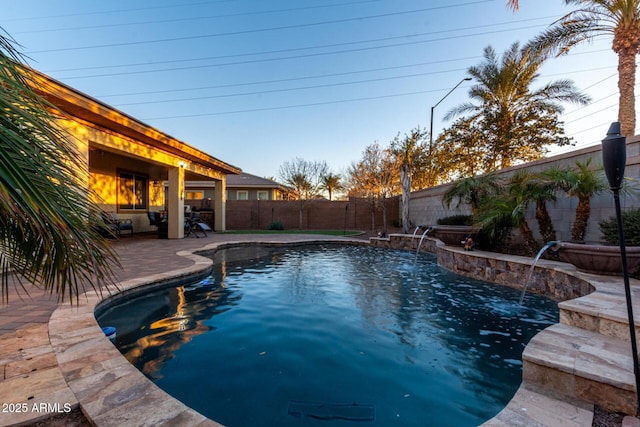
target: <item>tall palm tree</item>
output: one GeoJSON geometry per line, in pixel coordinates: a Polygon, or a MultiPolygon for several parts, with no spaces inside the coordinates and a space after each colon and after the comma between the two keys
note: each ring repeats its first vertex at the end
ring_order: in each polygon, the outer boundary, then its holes
{"type": "MultiPolygon", "coordinates": [[[[636,57],[640,48],[640,0],[565,0],[565,4],[578,6],[576,10],[572,11],[553,23],[548,29],[529,43],[529,47],[549,54],[562,55],[581,42],[593,40],[597,35],[613,36],[612,49],[618,56],[618,78],[619,100],[618,120],[621,124],[622,134],[628,136],[635,135],[636,123],[634,87],[636,79],[636,57]]],[[[518,2],[511,0],[507,4],[513,8],[517,8],[518,2]]]]}
{"type": "Polygon", "coordinates": [[[468,69],[468,74],[472,76],[477,83],[468,91],[472,101],[461,105],[450,111],[445,118],[450,119],[461,114],[467,114],[483,132],[488,154],[485,170],[491,171],[510,166],[516,161],[529,161],[541,158],[545,153],[547,144],[564,145],[571,143],[569,139],[562,136],[563,131],[557,117],[563,110],[561,103],[566,102],[585,104],[589,101],[588,97],[578,92],[570,80],[558,80],[547,84],[538,89],[532,89],[533,84],[539,76],[538,72],[546,57],[523,48],[516,42],[511,45],[500,58],[491,46],[485,47],[483,64],[468,69]]]}
{"type": "Polygon", "coordinates": [[[391,143],[391,152],[399,164],[400,169],[401,199],[401,205],[403,229],[405,234],[409,233],[409,213],[410,195],[412,188],[412,180],[414,172],[417,168],[421,168],[426,159],[427,153],[425,142],[427,132],[418,127],[407,134],[401,140],[398,135],[391,143]]]}
{"type": "Polygon", "coordinates": [[[8,301],[10,283],[26,290],[25,281],[38,285],[63,299],[68,296],[70,301],[76,300],[86,284],[98,290],[103,284],[113,282],[112,264],[117,258],[108,243],[99,233],[101,211],[86,188],[88,169],[75,144],[55,124],[52,106],[34,92],[35,82],[31,81],[28,67],[23,65],[21,56],[15,48],[16,43],[7,35],[0,32],[0,268],[3,301],[8,301]]]}
{"type": "Polygon", "coordinates": [[[340,175],[332,173],[328,173],[321,178],[321,189],[326,190],[328,193],[330,202],[332,200],[333,192],[343,190],[344,186],[341,181],[343,179],[340,175]]]}

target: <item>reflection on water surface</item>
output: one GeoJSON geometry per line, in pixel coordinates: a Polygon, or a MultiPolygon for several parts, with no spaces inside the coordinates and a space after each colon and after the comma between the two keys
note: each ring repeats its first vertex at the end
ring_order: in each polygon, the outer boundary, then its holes
{"type": "MultiPolygon", "coordinates": [[[[529,294],[522,307],[516,290],[457,276],[437,266],[433,257],[422,253],[416,261],[414,253],[362,247],[324,247],[282,248],[244,247],[219,251],[214,258],[215,271],[208,279],[191,285],[157,291],[113,307],[102,315],[99,322],[117,327],[117,345],[127,359],[169,393],[209,417],[227,425],[316,425],[318,414],[292,414],[289,407],[318,408],[347,408],[354,403],[373,410],[376,418],[364,425],[414,425],[469,426],[478,424],[496,414],[508,402],[520,383],[522,349],[535,333],[558,320],[556,303],[529,294]]],[[[322,425],[351,425],[354,421],[332,417],[322,425]]]]}

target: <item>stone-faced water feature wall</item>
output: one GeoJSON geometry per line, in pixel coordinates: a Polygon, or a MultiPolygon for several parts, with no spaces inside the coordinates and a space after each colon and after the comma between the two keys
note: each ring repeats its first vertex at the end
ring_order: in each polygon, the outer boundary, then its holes
{"type": "MultiPolygon", "coordinates": [[[[519,289],[521,289],[524,280],[528,275],[533,261],[531,258],[479,251],[466,251],[460,247],[447,246],[438,240],[427,236],[422,242],[419,252],[427,252],[435,255],[439,265],[453,272],[466,276],[519,289]]],[[[531,282],[527,284],[527,292],[539,294],[558,301],[564,301],[587,295],[595,290],[589,282],[566,271],[567,264],[554,262],[545,260],[535,267],[534,273],[531,278],[531,282]],[[556,267],[564,267],[564,270],[556,269],[556,267]]],[[[392,234],[387,238],[370,238],[370,245],[378,247],[416,251],[421,238],[420,233],[416,235],[392,234]]]]}
{"type": "MultiPolygon", "coordinates": [[[[466,251],[462,248],[447,246],[435,238],[425,238],[419,250],[435,254],[439,265],[459,274],[520,289],[525,285],[527,290],[559,301],[560,322],[542,331],[531,340],[523,352],[523,383],[513,399],[505,409],[486,425],[590,425],[585,412],[592,414],[594,404],[612,412],[635,414],[637,403],[629,338],[625,296],[621,277],[595,275],[578,271],[570,264],[545,260],[538,261],[530,281],[526,283],[534,259],[480,251],[466,251]],[[578,422],[570,421],[560,414],[580,414],[578,422]]],[[[421,236],[396,234],[385,238],[372,238],[369,243],[374,246],[415,251],[421,236]]],[[[640,301],[640,282],[631,279],[633,301],[640,301]]],[[[635,303],[635,311],[640,313],[640,304],[635,303]]],[[[636,332],[640,334],[640,329],[636,323],[636,332]]]]}

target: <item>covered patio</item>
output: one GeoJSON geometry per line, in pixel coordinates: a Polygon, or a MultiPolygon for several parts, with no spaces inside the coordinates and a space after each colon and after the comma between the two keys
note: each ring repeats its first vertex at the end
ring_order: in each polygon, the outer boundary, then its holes
{"type": "Polygon", "coordinates": [[[168,223],[168,239],[184,238],[184,220],[185,180],[215,181],[215,231],[225,231],[226,175],[239,174],[241,170],[162,132],[134,118],[35,70],[31,70],[37,85],[36,90],[55,107],[59,125],[66,131],[77,145],[87,162],[89,173],[86,178],[87,188],[96,194],[97,201],[105,211],[115,213],[121,218],[132,219],[134,232],[155,230],[149,223],[147,212],[166,210],[168,223]],[[164,182],[168,182],[168,189],[165,193],[164,182]]]}

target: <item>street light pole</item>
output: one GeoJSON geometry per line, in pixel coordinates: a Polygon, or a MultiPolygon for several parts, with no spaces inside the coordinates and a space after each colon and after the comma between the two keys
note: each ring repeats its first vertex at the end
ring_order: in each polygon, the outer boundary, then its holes
{"type": "Polygon", "coordinates": [[[617,224],[622,265],[622,269],[626,301],[631,345],[633,368],[635,378],[636,398],[636,415],[640,414],[640,370],[636,337],[635,326],[627,261],[622,218],[619,194],[624,177],[626,162],[626,137],[621,135],[620,122],[613,122],[610,127],[607,133],[607,137],[602,141],[602,149],[603,165],[608,182],[613,193],[617,224]]]}
{"type": "Polygon", "coordinates": [[[459,82],[442,98],[434,105],[431,107],[430,124],[430,132],[429,151],[431,152],[432,145],[433,139],[433,116],[435,107],[436,107],[446,98],[459,86],[465,81],[469,81],[473,80],[469,77],[463,79],[459,82]]]}

